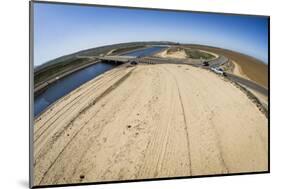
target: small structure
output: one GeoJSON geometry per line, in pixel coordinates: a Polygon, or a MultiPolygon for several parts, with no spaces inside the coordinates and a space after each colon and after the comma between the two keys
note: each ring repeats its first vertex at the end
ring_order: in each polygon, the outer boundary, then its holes
{"type": "Polygon", "coordinates": [[[203,64],[203,66],[209,66],[209,62],[208,61],[204,61],[203,64]]]}
{"type": "Polygon", "coordinates": [[[137,65],[139,63],[135,60],[133,60],[129,63],[132,65],[137,65]]]}

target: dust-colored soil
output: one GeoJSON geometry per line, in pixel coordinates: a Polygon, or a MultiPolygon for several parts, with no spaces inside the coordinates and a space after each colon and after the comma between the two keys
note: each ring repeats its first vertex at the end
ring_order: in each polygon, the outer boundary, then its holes
{"type": "Polygon", "coordinates": [[[163,50],[165,51],[161,51],[155,54],[154,56],[164,58],[170,58],[183,59],[187,58],[185,51],[183,50],[174,51],[167,53],[167,50],[163,50]]]}
{"type": "Polygon", "coordinates": [[[85,84],[61,99],[35,120],[34,133],[34,185],[41,185],[138,179],[231,173],[263,171],[268,170],[268,123],[267,119],[244,93],[231,83],[209,71],[185,65],[139,65],[135,67],[118,67],[85,84]]]}
{"type": "Polygon", "coordinates": [[[239,65],[243,72],[248,78],[265,87],[268,87],[268,65],[252,57],[236,52],[224,49],[210,47],[197,45],[188,45],[188,47],[193,47],[198,48],[219,54],[223,55],[234,61],[239,65]]]}
{"type": "Polygon", "coordinates": [[[245,73],[243,71],[240,65],[234,61],[231,61],[234,66],[233,70],[233,74],[234,74],[240,77],[247,79],[249,79],[245,73]]]}
{"type": "Polygon", "coordinates": [[[260,93],[257,91],[243,85],[242,86],[254,95],[260,102],[267,111],[268,109],[268,96],[260,93]]]}

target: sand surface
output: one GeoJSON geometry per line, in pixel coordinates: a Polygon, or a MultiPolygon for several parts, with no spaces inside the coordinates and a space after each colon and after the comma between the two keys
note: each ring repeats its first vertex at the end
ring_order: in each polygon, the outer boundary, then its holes
{"type": "MultiPolygon", "coordinates": [[[[268,108],[268,97],[265,95],[261,94],[261,93],[246,86],[242,85],[245,88],[252,93],[255,97],[259,99],[259,100],[263,105],[267,110],[268,108]]],[[[248,80],[249,80],[251,79],[247,77],[247,76],[243,71],[241,67],[237,62],[233,61],[232,62],[234,65],[233,74],[234,74],[240,77],[244,78],[248,80]]]]}
{"type": "Polygon", "coordinates": [[[134,67],[118,67],[88,82],[61,99],[35,120],[34,133],[34,184],[39,185],[105,181],[198,175],[245,172],[265,171],[269,168],[267,164],[268,144],[268,130],[267,119],[242,91],[229,82],[209,71],[185,65],[138,65],[134,67]]]}
{"type": "Polygon", "coordinates": [[[154,56],[164,58],[171,58],[182,59],[186,59],[187,57],[185,51],[183,50],[176,51],[167,53],[167,50],[162,50],[164,51],[161,51],[155,54],[154,56]]]}
{"type": "Polygon", "coordinates": [[[233,61],[230,62],[232,62],[234,66],[233,73],[234,74],[238,76],[249,80],[249,79],[245,73],[243,71],[241,67],[237,62],[233,61]]]}
{"type": "Polygon", "coordinates": [[[254,95],[267,110],[268,110],[268,96],[260,93],[260,92],[257,91],[243,85],[241,85],[254,95]]]}

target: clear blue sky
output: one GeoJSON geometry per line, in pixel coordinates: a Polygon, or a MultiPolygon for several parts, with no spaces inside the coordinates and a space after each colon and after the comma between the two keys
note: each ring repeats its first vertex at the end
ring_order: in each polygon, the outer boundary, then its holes
{"type": "Polygon", "coordinates": [[[71,5],[53,4],[35,3],[34,10],[34,61],[35,65],[39,65],[45,62],[58,57],[85,49],[110,44],[135,41],[170,41],[184,43],[193,43],[209,45],[230,49],[250,55],[259,59],[267,63],[268,51],[268,22],[267,17],[241,16],[214,14],[208,14],[185,12],[179,12],[148,10],[118,8],[100,7],[71,5]]]}

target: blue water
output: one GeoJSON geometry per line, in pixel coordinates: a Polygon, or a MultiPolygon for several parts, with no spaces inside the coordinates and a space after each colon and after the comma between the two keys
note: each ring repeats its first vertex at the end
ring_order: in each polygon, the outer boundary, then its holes
{"type": "MultiPolygon", "coordinates": [[[[73,73],[53,83],[43,92],[34,98],[34,115],[35,117],[41,113],[43,111],[50,105],[59,99],[83,84],[88,81],[109,70],[117,66],[116,64],[112,64],[104,63],[101,62],[88,67],[73,73]]],[[[164,48],[162,47],[153,47],[149,48],[132,51],[128,53],[122,55],[131,56],[137,56],[141,57],[144,56],[148,56],[164,48]]]]}
{"type": "Polygon", "coordinates": [[[138,57],[148,56],[153,54],[163,49],[163,47],[153,47],[149,48],[143,49],[132,51],[129,53],[124,54],[122,55],[131,56],[140,56],[138,57]]]}
{"type": "Polygon", "coordinates": [[[93,65],[79,71],[73,73],[59,80],[52,84],[42,93],[35,97],[34,104],[34,116],[36,116],[51,104],[63,96],[67,94],[81,85],[86,82],[110,69],[114,68],[116,65],[112,64],[98,63],[93,65]]]}

